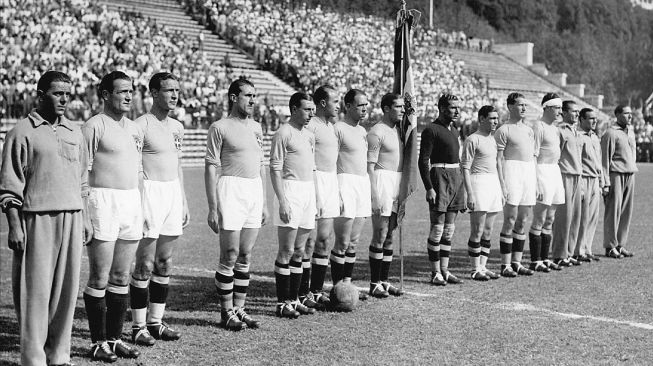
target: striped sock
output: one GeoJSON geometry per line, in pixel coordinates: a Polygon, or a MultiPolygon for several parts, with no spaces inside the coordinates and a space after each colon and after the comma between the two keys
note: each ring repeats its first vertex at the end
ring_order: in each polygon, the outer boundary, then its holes
{"type": "Polygon", "coordinates": [[[448,272],[448,268],[449,260],[451,249],[452,241],[455,230],[455,224],[451,223],[446,223],[443,227],[443,233],[442,237],[440,241],[440,262],[441,272],[444,274],[448,272]]]}
{"type": "Polygon", "coordinates": [[[440,272],[440,244],[442,237],[444,228],[444,224],[432,224],[427,242],[427,249],[431,266],[436,272],[440,272]]]}
{"type": "Polygon", "coordinates": [[[469,239],[468,244],[468,252],[470,259],[473,271],[478,271],[481,266],[480,265],[480,259],[481,247],[480,242],[475,242],[469,239]]]}
{"type": "Polygon", "coordinates": [[[531,229],[529,235],[529,247],[531,258],[532,263],[541,263],[541,256],[540,258],[541,252],[542,241],[541,234],[541,230],[531,229]]]}
{"type": "Polygon", "coordinates": [[[541,238],[541,251],[540,258],[544,261],[549,259],[549,252],[552,239],[551,230],[549,229],[542,229],[541,238]]]}
{"type": "Polygon", "coordinates": [[[290,283],[290,273],[289,264],[283,264],[275,261],[275,268],[276,290],[277,298],[279,303],[285,302],[289,298],[288,295],[290,283]]]}
{"type": "Polygon", "coordinates": [[[381,272],[380,279],[383,283],[388,281],[390,268],[393,258],[393,249],[383,249],[383,259],[381,265],[381,272]]]}
{"type": "Polygon", "coordinates": [[[378,283],[381,279],[381,267],[383,259],[383,249],[369,245],[369,253],[370,275],[370,283],[378,283]]]}
{"type": "Polygon", "coordinates": [[[356,252],[354,251],[347,251],[345,254],[345,260],[343,274],[343,280],[347,281],[351,281],[353,273],[353,270],[356,259],[356,252]]]}
{"type": "Polygon", "coordinates": [[[106,305],[106,289],[97,289],[89,287],[86,287],[83,295],[89,326],[92,344],[93,343],[106,340],[106,314],[107,310],[106,305]]]}
{"type": "Polygon", "coordinates": [[[513,239],[510,233],[508,234],[500,233],[500,244],[501,262],[503,266],[510,266],[511,260],[512,249],[513,239]]]}
{"type": "Polygon", "coordinates": [[[169,289],[169,276],[163,276],[153,273],[152,276],[149,289],[150,293],[150,302],[148,310],[147,321],[148,325],[161,324],[167,300],[169,289]]]}
{"type": "Polygon", "coordinates": [[[322,291],[329,262],[328,256],[314,253],[311,260],[312,268],[311,278],[310,283],[310,291],[314,293],[318,293],[322,291]]]}
{"type": "Polygon", "coordinates": [[[147,310],[149,299],[149,292],[148,288],[149,284],[149,280],[141,280],[137,279],[132,276],[130,283],[130,303],[132,315],[132,321],[134,326],[141,327],[146,325],[147,310]]]}
{"type": "Polygon", "coordinates": [[[332,281],[334,285],[343,279],[344,266],[345,260],[345,254],[339,254],[331,250],[330,262],[331,268],[331,273],[332,281]]]}
{"type": "Polygon", "coordinates": [[[523,251],[525,243],[526,235],[523,233],[518,233],[514,231],[513,232],[512,258],[512,263],[515,264],[521,265],[521,261],[523,256],[523,251]]]}
{"type": "Polygon", "coordinates": [[[106,334],[108,340],[116,340],[121,339],[122,332],[130,299],[128,294],[129,289],[128,285],[120,285],[109,283],[106,289],[106,334]]]}
{"type": "Polygon", "coordinates": [[[490,253],[491,243],[489,239],[481,239],[480,244],[481,248],[480,257],[480,265],[484,268],[486,267],[489,257],[490,253]]]}
{"type": "Polygon", "coordinates": [[[308,294],[310,285],[311,273],[311,262],[310,258],[303,258],[302,263],[303,272],[302,275],[301,283],[299,291],[300,296],[302,296],[308,294]]]}
{"type": "Polygon", "coordinates": [[[301,286],[301,281],[303,274],[302,261],[293,261],[291,260],[289,264],[290,273],[289,284],[288,299],[293,301],[298,299],[300,284],[301,286]]]}
{"type": "Polygon", "coordinates": [[[215,275],[215,284],[221,307],[222,311],[227,311],[233,309],[233,299],[234,275],[233,268],[220,263],[215,275]]]}
{"type": "Polygon", "coordinates": [[[243,308],[245,305],[247,291],[250,281],[249,264],[245,264],[236,262],[234,268],[234,277],[233,300],[233,306],[239,308],[243,308]]]}

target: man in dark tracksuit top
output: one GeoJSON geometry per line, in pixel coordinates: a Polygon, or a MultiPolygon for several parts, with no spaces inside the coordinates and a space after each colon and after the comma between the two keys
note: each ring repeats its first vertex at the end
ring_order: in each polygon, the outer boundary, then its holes
{"type": "Polygon", "coordinates": [[[19,314],[22,365],[43,365],[65,364],[70,362],[70,349],[72,325],[78,290],[82,246],[86,240],[91,240],[92,228],[85,218],[85,198],[88,193],[87,178],[87,159],[84,140],[79,128],[63,116],[73,87],[70,78],[64,73],[49,70],[42,76],[37,85],[39,106],[8,133],[2,157],[2,168],[0,172],[0,206],[7,216],[9,227],[9,247],[15,251],[14,260],[22,260],[18,265],[19,275],[13,279],[20,282],[20,291],[14,294],[19,314]]]}
{"type": "Polygon", "coordinates": [[[438,100],[439,117],[422,132],[422,136],[418,163],[421,177],[426,190],[426,199],[429,205],[431,227],[427,247],[432,270],[430,283],[441,287],[448,283],[455,284],[463,282],[448,271],[449,256],[451,249],[451,242],[455,228],[455,220],[458,212],[465,209],[465,197],[462,173],[459,164],[459,149],[458,132],[454,124],[460,118],[460,99],[454,95],[445,94],[438,100]]]}

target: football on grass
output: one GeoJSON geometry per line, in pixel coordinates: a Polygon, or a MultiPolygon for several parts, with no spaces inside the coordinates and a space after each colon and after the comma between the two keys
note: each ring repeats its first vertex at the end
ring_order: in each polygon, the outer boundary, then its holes
{"type": "Polygon", "coordinates": [[[353,311],[356,307],[358,303],[359,299],[359,291],[354,285],[349,282],[346,283],[340,280],[331,290],[330,299],[332,308],[336,311],[349,312],[353,311]]]}

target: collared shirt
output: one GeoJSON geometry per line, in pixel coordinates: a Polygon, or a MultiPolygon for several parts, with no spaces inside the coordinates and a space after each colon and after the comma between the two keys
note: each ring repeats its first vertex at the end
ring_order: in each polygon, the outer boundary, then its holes
{"type": "Polygon", "coordinates": [[[28,117],[18,122],[14,128],[8,132],[2,155],[2,167],[0,171],[0,205],[4,209],[9,202],[21,206],[24,212],[72,211],[81,210],[83,206],[82,197],[88,195],[88,159],[82,134],[79,128],[64,117],[59,117],[59,124],[55,126],[44,120],[34,109],[28,117]]]}
{"type": "Polygon", "coordinates": [[[611,128],[608,128],[601,139],[602,161],[602,166],[605,186],[610,185],[609,173],[634,173],[638,171],[635,159],[635,151],[636,147],[634,142],[629,137],[626,129],[616,125],[611,128]]]}
{"type": "Polygon", "coordinates": [[[601,154],[601,150],[600,141],[596,133],[591,130],[586,131],[581,131],[579,134],[579,144],[581,148],[582,177],[593,177],[602,179],[601,154]]]}
{"type": "Polygon", "coordinates": [[[575,127],[567,123],[561,123],[558,128],[560,133],[560,154],[559,167],[562,174],[573,175],[581,175],[582,171],[581,154],[581,145],[578,139],[578,133],[575,127]]]}
{"type": "Polygon", "coordinates": [[[430,176],[430,168],[431,164],[443,163],[448,164],[455,164],[460,162],[459,155],[460,154],[459,137],[457,129],[451,124],[447,124],[438,118],[432,123],[426,127],[421,136],[420,148],[418,164],[422,180],[427,190],[433,188],[430,176]]]}
{"type": "Polygon", "coordinates": [[[272,145],[270,155],[270,169],[276,171],[281,171],[283,180],[313,181],[313,173],[315,165],[314,160],[315,138],[314,134],[305,128],[299,129],[288,123],[281,126],[275,134],[272,140],[272,145]]]}

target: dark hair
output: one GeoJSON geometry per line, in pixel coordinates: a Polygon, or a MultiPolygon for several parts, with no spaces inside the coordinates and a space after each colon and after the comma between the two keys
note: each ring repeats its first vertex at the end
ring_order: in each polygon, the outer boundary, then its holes
{"type": "Polygon", "coordinates": [[[558,98],[559,100],[559,96],[555,93],[552,92],[548,93],[547,93],[543,96],[541,104],[543,105],[550,100],[558,98]]]}
{"type": "Polygon", "coordinates": [[[562,109],[564,111],[568,111],[571,107],[571,105],[575,105],[577,104],[575,101],[571,100],[565,100],[564,102],[563,100],[562,109]]]}
{"type": "Polygon", "coordinates": [[[485,118],[489,116],[489,113],[493,112],[497,112],[498,113],[497,109],[494,106],[490,105],[485,105],[481,107],[478,112],[478,118],[485,118]]]}
{"type": "Polygon", "coordinates": [[[316,106],[323,100],[327,101],[328,99],[329,101],[329,91],[335,91],[336,89],[332,86],[328,84],[325,84],[316,89],[313,95],[313,100],[316,105],[316,106]]]}
{"type": "Polygon", "coordinates": [[[399,94],[393,93],[387,93],[382,97],[381,102],[381,108],[383,112],[384,107],[388,106],[386,107],[392,108],[393,103],[397,100],[402,98],[399,94]]]}
{"type": "Polygon", "coordinates": [[[158,72],[160,73],[155,73],[151,78],[148,85],[150,92],[153,90],[160,90],[161,86],[161,82],[165,80],[172,80],[179,81],[179,79],[173,74],[169,72],[158,72]]]}
{"type": "Polygon", "coordinates": [[[586,116],[589,112],[593,112],[593,109],[589,108],[583,108],[579,113],[579,117],[582,118],[586,118],[586,116]]]}
{"type": "Polygon", "coordinates": [[[41,90],[43,93],[47,92],[50,88],[52,83],[57,82],[63,82],[72,84],[71,78],[66,74],[62,72],[58,71],[51,70],[44,73],[38,81],[37,86],[37,90],[41,90]]]}
{"type": "Polygon", "coordinates": [[[439,98],[438,103],[438,110],[441,111],[449,107],[452,101],[458,101],[460,100],[457,96],[453,94],[445,93],[439,98]]]}
{"type": "Polygon", "coordinates": [[[523,94],[516,92],[514,92],[509,94],[506,101],[507,103],[507,105],[513,105],[516,103],[517,99],[521,98],[525,99],[525,97],[523,94]]]}
{"type": "Polygon", "coordinates": [[[243,85],[244,86],[250,86],[253,88],[255,88],[253,83],[248,80],[244,78],[239,78],[231,83],[229,87],[227,97],[228,95],[228,105],[230,112],[233,106],[233,102],[231,100],[230,95],[234,94],[234,95],[238,96],[242,90],[243,85]]]}
{"type": "Polygon", "coordinates": [[[344,97],[344,101],[345,105],[353,103],[356,96],[361,95],[367,95],[362,90],[358,89],[351,89],[346,93],[344,97]]]}
{"type": "Polygon", "coordinates": [[[298,92],[293,94],[290,98],[289,103],[289,108],[292,114],[292,107],[294,106],[298,108],[302,107],[301,106],[301,101],[304,100],[312,101],[312,99],[308,94],[300,92],[298,92]]]}
{"type": "Polygon", "coordinates": [[[114,80],[125,80],[131,83],[132,79],[128,75],[121,71],[113,71],[107,74],[101,79],[98,90],[99,95],[101,96],[103,91],[107,91],[110,93],[112,93],[114,89],[114,80]]]}
{"type": "Polygon", "coordinates": [[[614,111],[615,116],[619,114],[623,113],[624,108],[629,107],[631,107],[628,105],[618,104],[614,111]]]}

